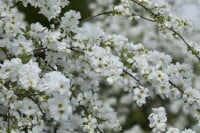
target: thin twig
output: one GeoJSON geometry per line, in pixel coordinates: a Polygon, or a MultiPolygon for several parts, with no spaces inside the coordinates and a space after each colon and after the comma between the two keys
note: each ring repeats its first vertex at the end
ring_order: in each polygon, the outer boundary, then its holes
{"type": "Polygon", "coordinates": [[[137,16],[143,19],[148,21],[155,22],[155,20],[145,17],[135,13],[132,13],[131,17],[132,16],[137,16]]]}
{"type": "Polygon", "coordinates": [[[14,4],[14,5],[10,7],[11,9],[17,6],[23,2],[21,1],[18,2],[14,4]]]}
{"type": "Polygon", "coordinates": [[[76,52],[83,54],[84,54],[84,52],[78,49],[73,48],[75,47],[69,47],[71,48],[66,48],[71,50],[73,51],[76,52]]]}
{"type": "MultiPolygon", "coordinates": [[[[90,19],[104,15],[112,14],[114,12],[112,11],[106,11],[108,12],[103,12],[95,15],[87,18],[82,21],[83,22],[90,20],[90,19]]],[[[156,21],[149,18],[147,18],[141,15],[134,13],[133,13],[129,16],[137,16],[143,19],[154,22],[156,21]]]]}
{"type": "Polygon", "coordinates": [[[183,93],[183,90],[176,85],[171,81],[169,79],[169,82],[172,86],[176,88],[182,93],[183,93]]]}
{"type": "Polygon", "coordinates": [[[91,16],[81,21],[82,24],[84,22],[92,19],[99,16],[112,14],[114,12],[112,11],[106,11],[108,12],[104,12],[94,15],[95,16],[91,16]]]}
{"type": "Polygon", "coordinates": [[[42,109],[37,99],[32,98],[34,97],[28,96],[27,97],[35,103],[38,107],[43,116],[43,119],[46,120],[46,115],[42,109]]]}
{"type": "Polygon", "coordinates": [[[2,18],[6,18],[4,17],[0,17],[0,21],[2,18]]]}
{"type": "Polygon", "coordinates": [[[138,84],[140,85],[138,86],[143,86],[141,82],[134,76],[127,71],[128,70],[123,69],[123,72],[133,78],[137,83],[138,84]]]}
{"type": "Polygon", "coordinates": [[[152,12],[151,9],[148,8],[143,5],[135,0],[130,0],[140,6],[150,13],[150,15],[154,16],[158,16],[152,12]]]}
{"type": "Polygon", "coordinates": [[[11,131],[10,126],[10,105],[8,103],[9,107],[8,105],[7,118],[7,129],[8,133],[10,133],[10,129],[11,131]]]}
{"type": "Polygon", "coordinates": [[[183,37],[183,36],[172,28],[167,27],[167,28],[180,38],[186,45],[189,50],[194,54],[199,61],[200,61],[200,58],[197,54],[196,55],[194,50],[190,45],[183,37]]]}
{"type": "Polygon", "coordinates": [[[37,53],[39,51],[45,51],[47,49],[45,48],[41,47],[43,48],[38,48],[33,50],[34,53],[37,53]]]}
{"type": "MultiPolygon", "coordinates": [[[[194,49],[190,45],[184,38],[181,34],[176,31],[171,27],[165,27],[179,37],[179,39],[181,39],[186,46],[187,46],[188,50],[192,52],[193,56],[194,54],[195,56],[200,62],[200,57],[196,54],[194,49]]],[[[135,3],[144,9],[148,12],[150,13],[150,15],[156,18],[158,15],[156,14],[152,11],[150,10],[152,9],[147,8],[147,7],[140,3],[135,0],[130,0],[135,3]]],[[[144,19],[152,22],[157,22],[154,20],[152,21],[151,19],[147,19],[144,17],[143,17],[139,16],[144,19]]]]}

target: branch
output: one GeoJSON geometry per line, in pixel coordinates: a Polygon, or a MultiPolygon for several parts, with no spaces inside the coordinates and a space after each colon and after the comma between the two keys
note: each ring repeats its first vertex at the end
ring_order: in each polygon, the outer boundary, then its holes
{"type": "Polygon", "coordinates": [[[46,120],[47,120],[46,117],[46,115],[42,109],[37,99],[32,98],[34,97],[28,96],[27,97],[35,103],[38,107],[43,116],[43,119],[46,120]]]}
{"type": "Polygon", "coordinates": [[[99,16],[112,14],[114,12],[112,11],[106,11],[108,12],[104,12],[94,15],[95,16],[91,16],[83,20],[82,20],[81,24],[82,23],[89,20],[99,16]]]}
{"type": "Polygon", "coordinates": [[[151,9],[148,8],[135,0],[130,0],[135,3],[150,13],[150,15],[154,16],[158,16],[152,12],[151,9]]]}
{"type": "Polygon", "coordinates": [[[200,62],[200,58],[196,53],[195,55],[195,50],[191,47],[193,46],[189,46],[191,45],[183,38],[183,36],[172,28],[167,27],[167,29],[168,29],[173,32],[173,33],[179,37],[179,39],[180,39],[184,42],[187,47],[196,57],[200,62]]]}
{"type": "Polygon", "coordinates": [[[155,22],[155,20],[148,18],[138,14],[134,13],[133,12],[131,16],[137,16],[143,19],[148,21],[155,22]]]}
{"type": "Polygon", "coordinates": [[[123,69],[123,72],[131,77],[136,81],[139,86],[143,86],[141,82],[134,76],[127,71],[128,70],[123,69]]]}
{"type": "Polygon", "coordinates": [[[10,125],[10,105],[8,106],[7,117],[7,132],[10,133],[11,132],[10,125]]]}
{"type": "Polygon", "coordinates": [[[67,46],[67,49],[69,49],[75,52],[77,52],[83,54],[84,54],[84,51],[83,51],[76,49],[74,48],[76,47],[70,47],[68,48],[67,46]]]}
{"type": "Polygon", "coordinates": [[[10,7],[11,9],[17,6],[22,3],[22,1],[18,1],[18,2],[14,4],[14,5],[10,7]]]}
{"type": "MultiPolygon", "coordinates": [[[[172,32],[173,32],[173,34],[177,35],[187,47],[189,51],[191,51],[193,55],[195,55],[198,60],[200,61],[200,56],[199,58],[198,54],[196,54],[195,50],[190,45],[184,38],[181,34],[176,31],[171,27],[167,27],[166,25],[165,29],[166,28],[172,32]]],[[[149,14],[155,18],[159,15],[155,14],[152,10],[151,12],[151,9],[147,8],[147,7],[140,3],[135,0],[130,0],[135,3],[144,9],[148,12],[151,13],[149,14]]],[[[139,16],[142,18],[148,21],[155,22],[157,22],[155,20],[147,19],[144,17],[139,16]]]]}
{"type": "Polygon", "coordinates": [[[176,88],[182,93],[183,93],[185,92],[171,81],[169,79],[169,82],[172,86],[176,88]]]}
{"type": "MultiPolygon", "coordinates": [[[[89,20],[94,18],[97,17],[104,15],[113,14],[113,11],[106,11],[108,12],[103,12],[95,15],[87,18],[82,21],[82,23],[89,20]]],[[[133,16],[137,16],[143,19],[154,22],[156,21],[149,18],[147,18],[138,14],[134,13],[133,12],[130,16],[130,17],[133,16]]]]}

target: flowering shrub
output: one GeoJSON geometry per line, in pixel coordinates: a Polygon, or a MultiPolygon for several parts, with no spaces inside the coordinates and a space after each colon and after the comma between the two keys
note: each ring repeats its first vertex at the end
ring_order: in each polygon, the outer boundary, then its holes
{"type": "Polygon", "coordinates": [[[122,0],[119,2],[112,0],[98,0],[90,1],[89,7],[93,15],[85,19],[81,19],[81,15],[78,11],[72,10],[68,10],[62,15],[62,9],[71,3],[67,0],[0,0],[0,107],[0,133],[6,133],[80,133],[84,132],[91,133],[102,133],[113,132],[136,133],[150,132],[161,133],[191,133],[200,132],[199,128],[200,118],[200,65],[200,46],[197,42],[199,41],[197,35],[200,29],[198,25],[191,31],[191,22],[178,17],[178,7],[183,7],[188,4],[199,7],[200,3],[192,1],[185,0],[185,4],[180,0],[175,1],[171,0],[167,1],[157,0],[122,0]],[[38,9],[40,14],[49,21],[50,25],[44,26],[40,22],[28,23],[25,20],[25,15],[18,10],[18,5],[28,8],[30,6],[38,9]]]}

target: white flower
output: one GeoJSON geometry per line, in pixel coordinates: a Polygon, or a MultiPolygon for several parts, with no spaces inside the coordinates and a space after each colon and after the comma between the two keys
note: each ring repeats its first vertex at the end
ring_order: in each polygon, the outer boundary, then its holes
{"type": "Polygon", "coordinates": [[[117,5],[119,6],[115,6],[114,9],[114,13],[118,15],[121,15],[126,16],[130,15],[130,11],[122,5],[117,5]]]}
{"type": "Polygon", "coordinates": [[[0,64],[0,79],[6,79],[8,78],[12,80],[10,81],[16,81],[17,79],[17,72],[18,68],[22,65],[21,59],[17,58],[15,58],[11,59],[9,62],[9,60],[5,60],[3,64],[0,64]]]}
{"type": "Polygon", "coordinates": [[[106,81],[108,84],[109,85],[113,85],[114,81],[112,77],[108,77],[106,80],[106,81]]]}
{"type": "Polygon", "coordinates": [[[69,3],[69,1],[67,0],[36,0],[38,1],[32,0],[23,0],[22,3],[24,4],[25,8],[29,2],[32,6],[37,7],[39,7],[40,11],[38,12],[44,15],[49,19],[47,20],[52,20],[50,19],[57,17],[61,11],[61,7],[62,8],[68,5],[69,3]]]}
{"type": "Polygon", "coordinates": [[[168,65],[166,71],[165,69],[166,73],[170,74],[169,75],[169,79],[171,82],[172,80],[174,84],[178,84],[184,87],[181,88],[185,89],[183,88],[187,88],[191,87],[192,80],[193,74],[192,70],[187,64],[183,64],[177,63],[176,64],[172,64],[168,65]]]}
{"type": "Polygon", "coordinates": [[[29,61],[28,63],[21,66],[18,71],[19,81],[19,82],[22,86],[24,89],[28,89],[30,87],[36,88],[40,79],[39,76],[39,75],[41,71],[41,69],[39,67],[37,62],[29,61]]]}
{"type": "Polygon", "coordinates": [[[49,110],[51,117],[58,121],[67,121],[69,117],[72,113],[72,108],[69,102],[69,98],[68,100],[67,96],[63,95],[54,95],[54,97],[49,99],[47,102],[49,107],[49,110]]]}
{"type": "Polygon", "coordinates": [[[36,39],[40,38],[42,40],[45,34],[47,34],[47,30],[48,31],[46,27],[44,27],[39,23],[33,23],[32,25],[31,23],[29,34],[34,38],[38,38],[36,39]]]}
{"type": "Polygon", "coordinates": [[[200,104],[200,99],[199,94],[200,96],[200,91],[197,89],[191,88],[189,88],[185,90],[183,95],[182,98],[182,99],[185,103],[185,108],[186,110],[184,111],[190,111],[198,109],[198,108],[200,104]]]}
{"type": "Polygon", "coordinates": [[[87,118],[83,118],[83,130],[89,133],[94,133],[97,126],[97,119],[92,117],[90,114],[87,118]]]}
{"type": "Polygon", "coordinates": [[[80,13],[76,12],[72,10],[69,10],[71,11],[65,13],[63,17],[61,18],[61,22],[60,26],[64,31],[68,33],[69,32],[71,31],[74,32],[78,29],[79,19],[81,18],[80,13]]]}
{"type": "Polygon", "coordinates": [[[185,129],[185,130],[180,133],[196,133],[196,132],[190,129],[185,129]]]}
{"type": "Polygon", "coordinates": [[[42,43],[44,47],[46,47],[53,50],[57,50],[58,49],[58,45],[61,43],[57,40],[60,38],[61,34],[59,31],[54,31],[52,32],[48,32],[45,34],[44,35],[43,40],[42,38],[43,43],[42,43]]]}
{"type": "Polygon", "coordinates": [[[150,3],[148,2],[152,0],[150,0],[137,0],[138,2],[145,3],[150,3]]]}
{"type": "Polygon", "coordinates": [[[38,113],[40,114],[40,112],[36,104],[31,100],[27,98],[25,98],[21,101],[19,101],[19,110],[23,113],[30,116],[30,115],[34,115],[38,113]]]}
{"type": "Polygon", "coordinates": [[[180,130],[176,128],[170,127],[166,133],[180,133],[180,130]]]}
{"type": "Polygon", "coordinates": [[[173,88],[170,89],[170,93],[169,98],[173,99],[177,99],[180,98],[181,94],[181,93],[178,89],[173,87],[173,88]]]}
{"type": "Polygon", "coordinates": [[[13,45],[11,48],[11,50],[14,55],[27,54],[33,54],[33,51],[34,47],[32,43],[32,40],[28,40],[23,36],[20,35],[17,39],[15,39],[11,45],[13,45]]]}
{"type": "Polygon", "coordinates": [[[63,74],[60,73],[62,72],[56,71],[51,71],[53,72],[46,73],[43,77],[38,87],[39,90],[42,91],[50,91],[48,92],[56,91],[60,93],[60,94],[64,94],[64,93],[68,95],[66,96],[70,96],[71,94],[70,89],[69,91],[70,87],[70,79],[66,78],[63,74]]]}
{"type": "Polygon", "coordinates": [[[92,46],[92,51],[87,53],[88,55],[88,57],[86,59],[90,61],[91,66],[97,73],[101,73],[101,75],[108,76],[112,75],[113,79],[115,76],[119,76],[122,72],[123,71],[122,69],[123,65],[120,61],[119,57],[115,56],[111,54],[109,48],[108,50],[98,46],[94,46],[93,48],[92,46]]]}
{"type": "Polygon", "coordinates": [[[144,133],[144,132],[140,126],[138,125],[134,125],[133,127],[129,129],[122,133],[144,133]]]}
{"type": "Polygon", "coordinates": [[[160,108],[155,108],[151,109],[153,110],[153,114],[152,112],[148,117],[148,118],[150,122],[149,126],[151,127],[149,128],[153,128],[153,132],[157,133],[159,132],[163,132],[165,131],[167,119],[165,109],[162,107],[158,107],[160,108]]]}
{"type": "Polygon", "coordinates": [[[141,87],[139,88],[135,88],[133,91],[134,95],[133,98],[136,102],[138,106],[141,106],[146,103],[146,99],[149,95],[149,92],[147,88],[141,87]]]}

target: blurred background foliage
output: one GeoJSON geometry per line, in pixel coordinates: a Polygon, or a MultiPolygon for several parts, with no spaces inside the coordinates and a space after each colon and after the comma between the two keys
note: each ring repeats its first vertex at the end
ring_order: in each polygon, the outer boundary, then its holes
{"type": "MultiPolygon", "coordinates": [[[[52,23],[53,23],[54,20],[53,19],[50,23],[42,14],[37,13],[39,12],[39,9],[37,8],[31,7],[29,3],[28,7],[24,7],[20,2],[17,6],[19,10],[25,14],[25,20],[29,23],[33,23],[40,22],[43,26],[47,26],[47,27],[52,23]]],[[[61,12],[60,16],[63,16],[66,11],[71,10],[75,10],[80,12],[81,13],[81,17],[83,17],[80,19],[84,19],[92,15],[91,14],[91,13],[89,9],[88,10],[88,5],[90,1],[88,0],[69,0],[70,2],[70,4],[63,9],[62,10],[62,14],[61,12]]]]}

